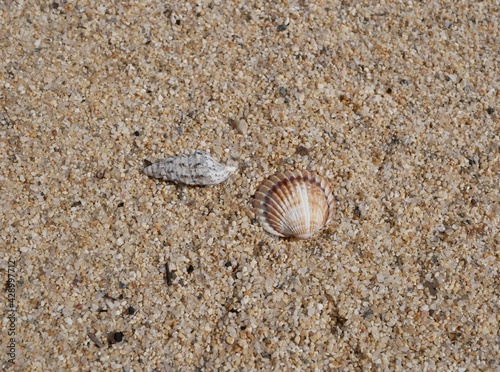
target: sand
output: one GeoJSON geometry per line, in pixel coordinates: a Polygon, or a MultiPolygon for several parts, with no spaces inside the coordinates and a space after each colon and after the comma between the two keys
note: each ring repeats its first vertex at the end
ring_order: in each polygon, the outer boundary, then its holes
{"type": "Polygon", "coordinates": [[[433,371],[495,371],[500,369],[500,234],[499,9],[497,1],[363,2],[314,1],[268,2],[167,2],[151,1],[105,2],[87,1],[9,1],[0,3],[0,269],[5,286],[2,298],[1,369],[7,371],[301,371],[356,370],[433,371]],[[276,171],[314,169],[330,182],[337,203],[331,224],[309,240],[283,239],[267,234],[255,219],[251,199],[260,182],[276,171]],[[141,171],[146,163],[197,149],[209,151],[219,162],[239,168],[224,184],[207,187],[187,187],[146,177],[141,171]]]}

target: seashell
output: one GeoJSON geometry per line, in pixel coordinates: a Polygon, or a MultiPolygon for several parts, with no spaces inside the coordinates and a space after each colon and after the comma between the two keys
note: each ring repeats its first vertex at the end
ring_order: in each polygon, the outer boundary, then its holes
{"type": "Polygon", "coordinates": [[[144,173],[149,176],[157,178],[161,178],[168,181],[190,185],[216,185],[226,180],[237,168],[233,167],[225,166],[213,159],[209,153],[198,150],[189,155],[181,155],[167,158],[144,168],[144,173]]]}
{"type": "Polygon", "coordinates": [[[270,233],[282,237],[294,237],[306,239],[310,237],[329,223],[333,213],[334,204],[334,197],[327,182],[314,172],[304,171],[287,172],[283,173],[278,173],[263,181],[255,194],[254,203],[257,218],[264,229],[270,233]]]}

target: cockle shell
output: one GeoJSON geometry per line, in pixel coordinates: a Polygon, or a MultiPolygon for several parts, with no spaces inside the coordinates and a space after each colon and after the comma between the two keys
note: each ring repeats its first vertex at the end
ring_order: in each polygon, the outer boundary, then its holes
{"type": "Polygon", "coordinates": [[[264,181],[259,187],[255,195],[254,204],[258,221],[267,232],[282,237],[295,237],[305,239],[309,238],[316,232],[328,224],[332,217],[334,205],[334,197],[327,182],[314,172],[304,171],[287,172],[275,174],[264,181]]]}
{"type": "Polygon", "coordinates": [[[161,178],[168,181],[190,185],[216,185],[226,180],[237,168],[233,167],[225,166],[213,159],[209,153],[198,150],[189,155],[181,155],[167,158],[144,168],[144,173],[149,176],[157,178],[161,178]]]}

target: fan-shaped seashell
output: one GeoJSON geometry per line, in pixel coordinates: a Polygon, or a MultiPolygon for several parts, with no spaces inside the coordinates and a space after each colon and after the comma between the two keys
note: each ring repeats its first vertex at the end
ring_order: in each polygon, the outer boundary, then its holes
{"type": "Polygon", "coordinates": [[[190,185],[216,185],[226,180],[237,168],[233,167],[225,166],[213,159],[209,153],[198,150],[189,155],[181,155],[167,158],[144,168],[144,173],[149,176],[157,178],[161,178],[168,181],[190,185]]]}
{"type": "Polygon", "coordinates": [[[272,234],[283,237],[295,237],[305,239],[309,238],[330,222],[333,212],[334,197],[327,182],[314,172],[304,171],[288,171],[271,176],[260,185],[255,195],[254,202],[257,218],[264,229],[272,234]]]}

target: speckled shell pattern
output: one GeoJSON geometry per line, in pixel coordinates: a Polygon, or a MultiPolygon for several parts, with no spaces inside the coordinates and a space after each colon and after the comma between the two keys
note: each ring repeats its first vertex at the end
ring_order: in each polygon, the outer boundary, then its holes
{"type": "Polygon", "coordinates": [[[296,170],[276,174],[263,181],[256,193],[254,199],[254,204],[257,219],[265,230],[270,233],[282,237],[294,237],[304,239],[310,238],[316,232],[329,223],[332,216],[334,205],[334,197],[327,182],[314,172],[296,170]]]}
{"type": "Polygon", "coordinates": [[[197,149],[195,152],[189,155],[181,155],[167,158],[151,165],[144,169],[144,173],[149,176],[157,178],[161,178],[167,181],[184,184],[201,186],[218,184],[226,180],[237,168],[233,167],[229,167],[222,164],[213,159],[209,153],[197,149]]]}

